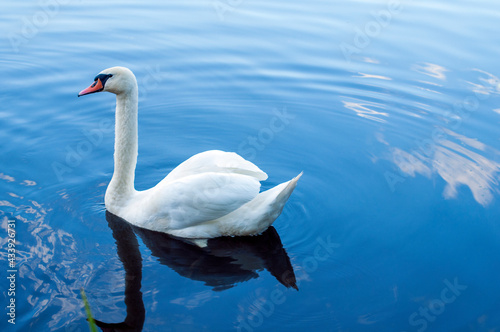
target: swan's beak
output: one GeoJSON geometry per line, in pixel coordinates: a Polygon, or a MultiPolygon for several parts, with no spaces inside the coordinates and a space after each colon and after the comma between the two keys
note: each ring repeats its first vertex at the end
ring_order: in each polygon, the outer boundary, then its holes
{"type": "Polygon", "coordinates": [[[79,91],[78,97],[85,95],[102,91],[104,88],[104,86],[101,81],[100,78],[96,78],[96,79],[92,85],[85,89],[80,92],[79,91]]]}

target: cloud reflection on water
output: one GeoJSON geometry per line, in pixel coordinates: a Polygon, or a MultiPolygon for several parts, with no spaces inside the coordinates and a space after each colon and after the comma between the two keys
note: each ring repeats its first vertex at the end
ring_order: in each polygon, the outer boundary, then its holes
{"type": "Polygon", "coordinates": [[[355,112],[359,116],[373,121],[385,123],[387,121],[380,117],[382,116],[387,117],[389,116],[387,112],[380,112],[375,110],[374,108],[382,108],[382,106],[375,103],[365,102],[343,101],[344,107],[355,112]]]}
{"type": "Polygon", "coordinates": [[[494,193],[498,191],[498,175],[500,171],[500,163],[490,160],[482,154],[486,151],[498,154],[498,152],[477,140],[458,134],[448,129],[442,129],[445,134],[441,140],[426,148],[426,152],[416,152],[410,153],[398,148],[391,148],[391,159],[405,175],[414,177],[418,173],[430,178],[432,174],[437,173],[447,184],[443,193],[444,198],[456,198],[458,194],[457,188],[462,185],[469,187],[475,200],[483,206],[487,206],[493,201],[494,193]]]}
{"type": "Polygon", "coordinates": [[[419,64],[416,64],[411,67],[415,71],[434,78],[441,80],[446,80],[446,77],[445,72],[449,71],[449,70],[440,65],[429,63],[423,63],[419,64]]]}
{"type": "MultiPolygon", "coordinates": [[[[19,312],[31,312],[31,320],[24,322],[16,322],[21,330],[33,326],[40,325],[52,330],[57,330],[83,317],[81,310],[82,304],[77,291],[82,284],[82,277],[88,276],[92,269],[91,263],[84,263],[75,268],[75,252],[77,252],[77,245],[73,235],[61,229],[55,228],[47,224],[47,217],[52,210],[42,203],[27,197],[32,196],[32,191],[37,182],[30,180],[18,180],[12,176],[0,172],[0,180],[5,180],[3,184],[7,189],[4,196],[0,198],[0,215],[1,227],[6,230],[8,220],[16,220],[16,267],[18,274],[16,297],[20,300],[18,306],[19,312]]],[[[0,244],[4,247],[8,238],[0,239],[0,244]]],[[[37,191],[42,190],[38,186],[37,191]]]]}
{"type": "MultiPolygon", "coordinates": [[[[401,148],[390,142],[394,141],[383,134],[386,130],[378,131],[375,135],[376,140],[389,148],[389,160],[397,166],[399,174],[385,173],[391,190],[395,190],[394,184],[402,182],[408,177],[415,177],[418,173],[430,179],[433,174],[439,175],[447,183],[442,196],[447,199],[458,198],[458,188],[463,185],[469,188],[475,200],[483,206],[489,205],[494,199],[494,194],[499,192],[498,185],[498,177],[500,173],[500,165],[498,161],[499,151],[481,141],[489,139],[488,131],[493,129],[485,127],[485,131],[479,130],[476,137],[469,137],[463,134],[464,122],[470,118],[484,116],[490,118],[487,113],[478,113],[485,100],[494,96],[500,94],[500,80],[497,76],[479,69],[473,69],[472,72],[481,74],[472,81],[465,81],[468,90],[461,95],[459,100],[444,99],[440,102],[434,101],[434,105],[428,105],[429,100],[424,99],[420,102],[414,104],[419,111],[426,110],[424,122],[411,124],[416,128],[415,132],[399,133],[398,139],[410,137],[418,131],[418,125],[431,126],[435,129],[429,137],[425,138],[414,137],[414,143],[412,148],[401,148]],[[445,121],[438,124],[434,121],[445,121]]],[[[343,101],[344,107],[354,111],[359,116],[379,122],[388,122],[379,116],[383,116],[397,125],[392,109],[389,104],[387,112],[378,112],[373,110],[373,106],[384,107],[379,105],[343,101]]],[[[438,90],[447,79],[446,72],[452,71],[440,65],[428,63],[418,63],[411,66],[412,70],[435,79],[435,82],[428,82],[416,81],[421,83],[435,85],[438,90]]],[[[500,113],[500,109],[489,109],[488,112],[500,113]]],[[[411,112],[404,115],[414,116],[419,113],[411,112]]],[[[443,92],[424,89],[430,92],[442,93],[443,92]]]]}

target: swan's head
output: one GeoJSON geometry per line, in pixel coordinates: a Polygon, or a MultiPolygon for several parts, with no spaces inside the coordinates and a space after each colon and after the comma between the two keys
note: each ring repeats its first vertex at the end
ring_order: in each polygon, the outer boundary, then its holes
{"type": "Polygon", "coordinates": [[[93,84],[87,88],[81,91],[78,95],[79,97],[85,95],[98,92],[105,91],[113,93],[117,95],[124,93],[129,93],[135,89],[137,89],[137,82],[135,77],[131,70],[127,68],[123,67],[114,67],[103,70],[94,78],[93,84]]]}

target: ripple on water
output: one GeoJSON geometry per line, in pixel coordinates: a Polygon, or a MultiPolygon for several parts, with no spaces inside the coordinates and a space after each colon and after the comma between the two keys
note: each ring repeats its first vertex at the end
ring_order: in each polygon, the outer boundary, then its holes
{"type": "MultiPolygon", "coordinates": [[[[88,288],[92,280],[101,275],[103,270],[108,268],[105,262],[95,268],[96,260],[89,260],[87,255],[95,253],[96,241],[101,239],[78,238],[74,236],[76,228],[85,233],[82,229],[90,226],[77,217],[81,213],[71,201],[76,192],[50,187],[43,189],[37,182],[30,179],[22,180],[19,176],[1,173],[0,180],[7,191],[0,197],[2,228],[6,228],[7,220],[16,220],[16,240],[18,244],[16,252],[17,266],[22,284],[16,295],[27,300],[19,303],[19,312],[32,312],[31,320],[21,319],[19,326],[34,324],[56,330],[82,322],[83,317],[80,288],[88,288]],[[61,207],[66,211],[61,213],[61,207]],[[62,221],[61,216],[65,216],[62,221]]],[[[111,274],[117,277],[123,266],[119,265],[111,274]]],[[[89,291],[90,297],[93,298],[93,292],[89,291]]],[[[104,240],[102,248],[107,247],[104,240]]]]}
{"type": "Polygon", "coordinates": [[[193,280],[164,265],[141,243],[144,268],[143,289],[148,318],[146,330],[168,326],[190,329],[224,330],[220,325],[247,322],[252,329],[343,330],[384,329],[375,324],[404,321],[418,308],[413,292],[433,293],[437,267],[461,278],[469,276],[467,298],[473,288],[485,295],[473,309],[461,299],[432,324],[449,324],[448,329],[459,329],[471,322],[488,322],[495,312],[495,274],[478,273],[495,269],[495,261],[483,252],[497,250],[495,239],[500,159],[498,127],[500,82],[494,68],[499,51],[494,35],[498,14],[493,1],[465,2],[422,1],[405,4],[367,45],[348,58],[339,47],[343,44],[356,45],[356,33],[376,23],[371,14],[387,9],[387,1],[313,2],[214,1],[235,7],[221,15],[208,0],[191,2],[124,2],[119,8],[103,1],[61,3],[56,14],[15,52],[8,40],[10,33],[22,33],[23,24],[42,9],[44,3],[8,2],[0,26],[8,42],[0,44],[0,69],[3,79],[0,115],[2,162],[0,173],[0,222],[5,230],[7,219],[16,219],[19,226],[19,274],[22,279],[20,312],[27,313],[18,327],[23,331],[39,325],[51,330],[84,331],[87,327],[78,290],[83,286],[96,314],[120,322],[124,314],[124,266],[117,257],[116,245],[104,215],[103,194],[112,174],[113,130],[103,133],[102,141],[61,179],[54,173],[53,162],[66,163],[69,152],[87,139],[85,133],[98,128],[103,119],[113,121],[114,96],[102,94],[83,99],[75,96],[102,68],[125,64],[136,72],[140,90],[139,136],[140,152],[136,177],[137,189],[149,188],[192,154],[211,149],[235,151],[254,162],[270,175],[261,188],[266,189],[305,172],[275,225],[295,271],[300,292],[285,288],[261,269],[248,280],[218,293],[199,280],[193,280]],[[267,317],[264,304],[275,288],[287,298],[267,317]],[[400,187],[406,180],[407,190],[395,191],[385,176],[388,172],[400,187]],[[275,122],[276,110],[290,114],[282,123],[275,122]],[[490,223],[470,222],[490,213],[490,223]],[[436,211],[456,218],[447,224],[436,211]],[[455,215],[461,205],[470,216],[455,215]],[[214,307],[226,316],[214,320],[214,307]],[[462,319],[444,321],[445,314],[462,319]],[[421,284],[405,292],[403,287],[421,284]]]}

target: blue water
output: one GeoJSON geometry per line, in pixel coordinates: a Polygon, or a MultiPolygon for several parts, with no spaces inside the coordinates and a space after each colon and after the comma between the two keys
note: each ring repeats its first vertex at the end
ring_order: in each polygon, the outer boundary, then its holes
{"type": "Polygon", "coordinates": [[[218,0],[161,2],[52,0],[48,1],[4,1],[0,13],[0,147],[0,219],[3,231],[0,274],[3,306],[9,304],[8,227],[15,224],[15,326],[8,322],[7,307],[0,317],[0,331],[86,331],[88,327],[80,290],[85,289],[94,318],[105,323],[125,322],[139,331],[301,331],[500,331],[500,217],[500,97],[499,36],[500,5],[494,0],[466,1],[282,1],[218,0]],[[104,192],[112,174],[114,95],[101,93],[77,99],[77,93],[89,85],[100,70],[117,65],[130,67],[136,74],[140,88],[137,190],[152,187],[177,165],[195,153],[213,149],[239,152],[269,174],[264,190],[305,172],[274,228],[257,238],[216,239],[203,249],[165,235],[134,228],[104,211],[104,192]]]}

